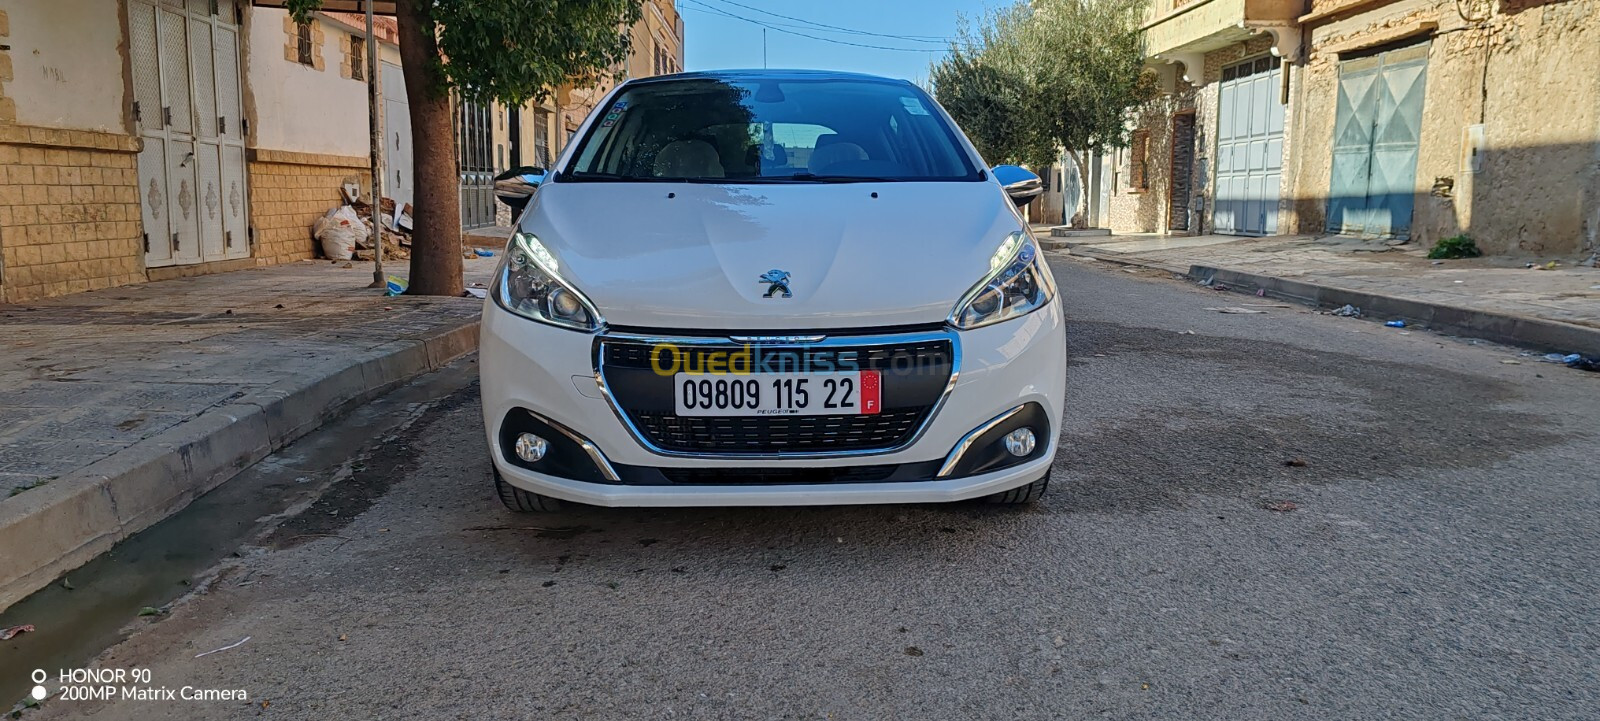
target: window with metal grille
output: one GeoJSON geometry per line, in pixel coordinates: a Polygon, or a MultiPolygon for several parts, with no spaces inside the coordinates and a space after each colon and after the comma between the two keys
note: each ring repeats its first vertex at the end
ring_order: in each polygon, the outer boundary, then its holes
{"type": "Polygon", "coordinates": [[[296,44],[297,48],[297,59],[299,63],[308,66],[314,64],[313,54],[314,50],[312,28],[310,22],[302,22],[297,24],[296,44]]]}
{"type": "Polygon", "coordinates": [[[350,40],[350,58],[352,79],[359,81],[365,81],[365,68],[366,42],[364,38],[351,35],[350,40]]]}
{"type": "Polygon", "coordinates": [[[549,137],[549,113],[541,109],[534,109],[534,136],[533,140],[535,160],[535,165],[542,168],[550,168],[549,137]]]}
{"type": "Polygon", "coordinates": [[[1132,135],[1130,147],[1129,187],[1134,190],[1147,190],[1149,185],[1148,170],[1148,158],[1149,132],[1145,130],[1135,130],[1132,135]]]}

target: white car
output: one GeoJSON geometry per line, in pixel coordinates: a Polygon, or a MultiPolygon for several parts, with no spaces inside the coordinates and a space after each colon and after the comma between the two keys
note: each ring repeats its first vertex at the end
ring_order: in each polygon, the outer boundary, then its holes
{"type": "Polygon", "coordinates": [[[980,498],[1006,503],[1030,503],[1044,493],[1058,444],[1065,382],[1064,318],[1052,273],[1010,198],[1038,194],[1038,178],[1010,165],[990,171],[944,111],[914,84],[862,75],[795,71],[732,71],[683,74],[624,82],[593,113],[547,178],[527,168],[527,191],[501,191],[514,206],[526,203],[484,308],[480,347],[483,410],[499,496],[514,511],[553,511],[564,501],[603,506],[727,506],[941,502],[980,498]]]}

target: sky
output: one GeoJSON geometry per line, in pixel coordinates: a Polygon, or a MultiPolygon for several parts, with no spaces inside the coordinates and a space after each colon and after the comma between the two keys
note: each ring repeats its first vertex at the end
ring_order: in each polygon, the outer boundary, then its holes
{"type": "Polygon", "coordinates": [[[987,6],[997,5],[1001,0],[675,0],[685,23],[685,66],[687,70],[763,67],[763,27],[750,20],[772,26],[765,30],[767,67],[844,70],[925,82],[930,62],[943,54],[943,39],[955,36],[960,15],[977,18],[987,6]],[[911,52],[862,47],[858,45],[917,49],[911,52]],[[797,36],[798,33],[855,45],[797,36]]]}

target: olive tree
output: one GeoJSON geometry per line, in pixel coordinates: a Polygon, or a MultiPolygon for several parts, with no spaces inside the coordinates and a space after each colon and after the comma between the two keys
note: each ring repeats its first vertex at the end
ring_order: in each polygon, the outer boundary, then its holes
{"type": "MultiPolygon", "coordinates": [[[[1048,135],[1066,151],[1084,179],[1088,179],[1088,164],[1091,153],[1128,145],[1127,111],[1152,99],[1156,93],[1156,78],[1145,69],[1142,37],[1139,29],[1147,4],[1144,0],[1035,0],[1030,5],[1032,15],[1020,39],[1030,66],[1034,69],[1035,91],[1045,104],[1039,115],[1048,135]]],[[[1085,181],[1080,207],[1087,208],[1090,189],[1085,181]]]]}
{"type": "Polygon", "coordinates": [[[932,92],[989,163],[1017,163],[1040,169],[1054,162],[1054,145],[1039,117],[1044,106],[1033,89],[1033,80],[1018,37],[1029,16],[1026,6],[1018,5],[996,9],[975,23],[964,19],[957,37],[945,57],[934,63],[929,73],[932,92]]]}
{"type": "MultiPolygon", "coordinates": [[[[403,78],[410,101],[415,213],[409,294],[456,295],[463,293],[460,213],[452,96],[469,101],[496,101],[510,105],[541,99],[571,79],[599,80],[626,55],[630,44],[625,30],[640,16],[641,0],[396,0],[396,10],[403,78]]],[[[322,6],[324,0],[287,0],[291,15],[302,21],[322,6]]]]}
{"type": "MultiPolygon", "coordinates": [[[[1091,153],[1128,144],[1127,111],[1155,96],[1155,79],[1145,69],[1139,26],[1146,6],[1144,0],[1020,0],[984,15],[975,26],[965,26],[945,57],[936,63],[930,72],[934,93],[989,161],[1020,162],[1041,169],[1053,163],[1059,148],[1064,149],[1085,179],[1091,153]]],[[[1087,207],[1089,187],[1085,182],[1081,207],[1087,207]]]]}

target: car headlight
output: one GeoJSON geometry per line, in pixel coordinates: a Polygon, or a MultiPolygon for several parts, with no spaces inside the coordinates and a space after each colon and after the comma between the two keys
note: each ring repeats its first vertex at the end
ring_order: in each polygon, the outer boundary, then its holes
{"type": "Polygon", "coordinates": [[[534,320],[580,331],[596,331],[605,322],[590,300],[559,275],[559,262],[536,237],[517,231],[508,244],[506,259],[497,280],[496,299],[506,310],[534,320]]]}
{"type": "Polygon", "coordinates": [[[1019,231],[1007,236],[991,257],[989,272],[957,303],[948,320],[949,324],[958,329],[973,329],[1024,315],[1044,306],[1053,298],[1055,289],[1052,277],[1033,239],[1027,233],[1019,231]]]}

